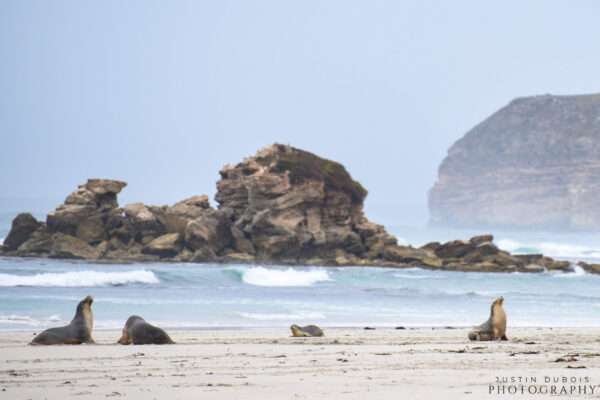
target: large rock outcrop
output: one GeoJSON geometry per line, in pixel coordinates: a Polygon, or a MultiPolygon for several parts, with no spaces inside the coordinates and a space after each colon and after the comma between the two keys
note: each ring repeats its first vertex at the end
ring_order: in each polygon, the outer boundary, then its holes
{"type": "Polygon", "coordinates": [[[475,127],[453,145],[439,168],[439,177],[428,197],[432,224],[460,227],[498,227],[517,229],[596,230],[600,225],[600,204],[597,200],[600,194],[600,94],[575,96],[540,96],[516,99],[475,127]]]}
{"type": "Polygon", "coordinates": [[[352,178],[341,164],[318,157],[308,152],[284,145],[273,145],[260,151],[254,156],[234,166],[227,166],[222,169],[216,197],[220,210],[226,210],[231,213],[233,245],[236,251],[250,253],[260,260],[296,263],[333,263],[343,259],[358,263],[362,260],[386,260],[385,251],[386,246],[396,246],[396,239],[379,226],[368,221],[363,213],[363,201],[367,194],[366,190],[352,178]]]}
{"type": "Polygon", "coordinates": [[[538,272],[547,269],[568,270],[569,263],[555,261],[541,255],[513,256],[495,247],[492,235],[477,236],[467,241],[454,241],[442,244],[434,242],[420,248],[397,245],[396,239],[381,226],[368,220],[363,212],[363,202],[367,194],[366,190],[354,180],[341,164],[293,147],[275,144],[266,148],[236,165],[223,167],[217,186],[218,209],[211,207],[205,195],[194,196],[170,206],[154,206],[136,203],[120,207],[116,196],[126,186],[125,182],[92,178],[67,197],[64,203],[47,216],[46,223],[39,222],[29,214],[21,214],[16,217],[4,247],[0,251],[7,256],[146,261],[169,260],[183,262],[225,262],[297,264],[308,265],[366,265],[399,267],[416,266],[434,269],[478,271],[513,271],[538,272]]]}

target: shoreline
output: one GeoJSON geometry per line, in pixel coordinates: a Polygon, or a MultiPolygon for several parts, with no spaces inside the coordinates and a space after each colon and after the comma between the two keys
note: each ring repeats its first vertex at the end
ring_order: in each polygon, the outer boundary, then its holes
{"type": "MultiPolygon", "coordinates": [[[[292,338],[288,330],[267,328],[234,330],[220,329],[167,331],[178,344],[161,346],[122,346],[115,343],[120,334],[119,330],[100,330],[93,332],[98,345],[64,346],[29,346],[23,343],[32,337],[26,333],[0,332],[0,390],[11,399],[37,398],[41,392],[48,398],[98,399],[115,398],[139,399],[175,397],[183,399],[228,399],[232,398],[289,399],[373,398],[394,399],[404,395],[414,399],[445,398],[449,399],[482,398],[489,395],[490,386],[514,377],[536,377],[542,385],[545,379],[586,379],[600,391],[600,328],[509,328],[508,342],[469,342],[466,337],[467,329],[396,329],[325,328],[325,338],[292,338]]],[[[538,394],[519,398],[557,398],[538,394]]]]}
{"type": "MultiPolygon", "coordinates": [[[[438,325],[432,325],[428,326],[420,325],[380,325],[376,324],[360,325],[330,325],[318,323],[316,324],[325,330],[340,331],[349,331],[355,333],[362,331],[368,332],[373,331],[394,331],[398,332],[407,331],[462,331],[466,332],[471,330],[477,325],[458,325],[454,326],[438,325]]],[[[252,332],[257,333],[261,331],[268,332],[273,334],[278,333],[283,337],[292,337],[289,335],[289,325],[238,326],[173,326],[158,323],[163,329],[175,332],[182,332],[186,334],[194,332],[252,332]]],[[[600,324],[596,326],[589,325],[513,325],[512,330],[546,330],[553,331],[582,329],[583,330],[596,330],[600,331],[600,324]]],[[[28,329],[19,328],[11,329],[0,329],[0,341],[3,336],[12,334],[19,335],[34,335],[46,329],[60,325],[60,323],[51,325],[28,329]]],[[[98,333],[102,336],[116,332],[121,333],[121,327],[103,327],[101,328],[94,328],[94,333],[98,333]]]]}

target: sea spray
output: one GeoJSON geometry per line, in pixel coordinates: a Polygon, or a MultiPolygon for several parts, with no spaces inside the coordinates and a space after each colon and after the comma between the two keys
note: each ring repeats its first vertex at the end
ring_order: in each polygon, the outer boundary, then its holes
{"type": "Polygon", "coordinates": [[[600,258],[600,250],[591,247],[566,243],[560,243],[544,241],[533,243],[524,243],[511,239],[504,238],[497,241],[498,247],[513,254],[543,254],[550,257],[568,258],[575,259],[589,259],[600,258]]]}
{"type": "Polygon", "coordinates": [[[78,271],[58,273],[41,273],[33,275],[24,275],[4,274],[0,273],[0,287],[20,287],[24,286],[37,287],[86,287],[109,286],[115,286],[131,284],[157,284],[161,282],[152,271],[144,270],[138,270],[118,272],[103,272],[90,270],[88,271],[78,271]]]}
{"type": "Polygon", "coordinates": [[[259,267],[253,267],[243,271],[242,280],[246,283],[251,285],[273,287],[296,287],[311,286],[319,282],[331,281],[331,279],[327,271],[320,269],[300,270],[292,268],[288,268],[284,270],[278,269],[259,267]]]}

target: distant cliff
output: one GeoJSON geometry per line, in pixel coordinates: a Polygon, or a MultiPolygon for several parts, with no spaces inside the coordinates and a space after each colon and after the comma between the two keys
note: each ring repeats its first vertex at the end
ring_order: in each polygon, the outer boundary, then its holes
{"type": "Polygon", "coordinates": [[[595,95],[561,96],[546,95],[516,99],[472,129],[452,146],[439,168],[439,177],[429,194],[429,206],[432,224],[456,227],[489,227],[517,229],[583,230],[600,230],[600,93],[595,95]]]}

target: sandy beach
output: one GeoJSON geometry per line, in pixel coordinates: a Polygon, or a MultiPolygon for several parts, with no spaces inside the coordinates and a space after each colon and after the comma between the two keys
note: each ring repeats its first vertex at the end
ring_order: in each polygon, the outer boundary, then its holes
{"type": "Polygon", "coordinates": [[[96,344],[76,346],[27,346],[34,331],[0,332],[0,399],[95,399],[118,398],[143,399],[317,399],[411,398],[416,399],[443,398],[455,399],[508,398],[556,398],[556,395],[540,394],[543,390],[571,391],[562,398],[600,398],[600,328],[520,328],[510,330],[509,342],[469,342],[465,340],[467,329],[427,328],[392,329],[328,328],[324,338],[292,338],[285,328],[189,330],[169,332],[179,344],[164,346],[122,346],[114,344],[121,332],[114,330],[95,331],[96,344]],[[519,383],[510,380],[527,379],[522,395],[519,383]],[[509,393],[510,386],[518,387],[518,394],[509,393]],[[587,387],[585,395],[577,395],[581,387],[587,387]],[[556,362],[560,357],[568,361],[556,362]]]}

